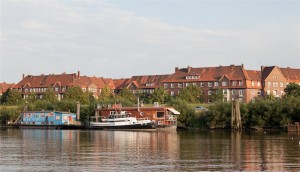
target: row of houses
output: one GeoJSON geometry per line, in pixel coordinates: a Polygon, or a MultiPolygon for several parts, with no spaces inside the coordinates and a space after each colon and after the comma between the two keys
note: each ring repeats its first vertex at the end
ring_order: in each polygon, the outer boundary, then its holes
{"type": "Polygon", "coordinates": [[[261,70],[246,70],[243,65],[232,65],[228,66],[206,67],[198,67],[196,68],[189,66],[185,68],[181,68],[175,67],[175,73],[163,75],[155,75],[133,76],[130,78],[115,79],[99,77],[95,77],[81,76],[79,70],[77,73],[69,74],[64,73],[60,74],[40,75],[36,76],[30,75],[23,75],[23,79],[19,83],[12,86],[12,88],[18,90],[22,95],[25,100],[32,91],[38,98],[42,99],[44,94],[47,89],[53,89],[58,99],[62,99],[68,88],[76,86],[81,88],[84,91],[88,91],[92,93],[94,97],[98,98],[102,90],[107,87],[116,93],[123,89],[128,89],[135,93],[139,92],[152,94],[157,87],[163,87],[168,91],[171,96],[177,96],[182,89],[190,85],[195,85],[200,87],[202,92],[205,103],[213,102],[210,97],[215,90],[223,90],[223,101],[238,100],[244,102],[248,102],[257,97],[271,95],[275,97],[280,97],[284,95],[284,89],[289,83],[294,82],[300,85],[300,69],[286,68],[281,68],[277,66],[261,66],[261,70]]]}

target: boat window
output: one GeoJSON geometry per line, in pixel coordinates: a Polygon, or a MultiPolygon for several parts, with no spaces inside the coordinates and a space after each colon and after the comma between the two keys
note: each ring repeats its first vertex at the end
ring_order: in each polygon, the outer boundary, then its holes
{"type": "Polygon", "coordinates": [[[164,112],[157,112],[157,118],[163,118],[164,116],[164,112]]]}

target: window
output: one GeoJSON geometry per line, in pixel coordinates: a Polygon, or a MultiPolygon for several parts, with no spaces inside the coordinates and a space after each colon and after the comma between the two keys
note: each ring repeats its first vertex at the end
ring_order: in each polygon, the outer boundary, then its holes
{"type": "Polygon", "coordinates": [[[146,86],[154,86],[154,83],[146,83],[146,86]]]}
{"type": "Polygon", "coordinates": [[[171,88],[174,88],[174,83],[171,83],[171,88]]]}
{"type": "Polygon", "coordinates": [[[214,82],[214,86],[217,87],[219,86],[219,82],[214,82]]]}
{"type": "Polygon", "coordinates": [[[271,82],[268,82],[268,87],[271,87],[271,82]]]}
{"type": "Polygon", "coordinates": [[[239,96],[243,96],[243,90],[239,90],[239,96]]]}
{"type": "Polygon", "coordinates": [[[270,95],[270,90],[267,90],[267,95],[270,95]]]}
{"type": "Polygon", "coordinates": [[[239,81],[239,86],[243,86],[243,81],[239,81]]]}
{"type": "Polygon", "coordinates": [[[227,86],[227,82],[225,80],[223,83],[222,81],[222,86],[227,86]]]}
{"type": "Polygon", "coordinates": [[[252,90],[252,95],[256,94],[255,93],[255,90],[252,90]]]}
{"type": "Polygon", "coordinates": [[[32,90],[34,89],[30,88],[30,92],[34,91],[32,90]]]}
{"type": "Polygon", "coordinates": [[[208,82],[208,87],[212,87],[213,85],[213,83],[212,82],[208,82]]]}
{"type": "Polygon", "coordinates": [[[178,83],[178,88],[182,88],[182,84],[180,83],[178,83]]]}
{"type": "Polygon", "coordinates": [[[204,83],[201,82],[200,85],[202,87],[204,87],[204,83]]]}
{"type": "Polygon", "coordinates": [[[28,89],[26,87],[25,92],[28,92],[28,89]]]}
{"type": "Polygon", "coordinates": [[[164,88],[168,88],[168,84],[166,83],[164,83],[164,88]]]}
{"type": "Polygon", "coordinates": [[[55,91],[57,92],[58,91],[58,87],[55,87],[55,91]]]}
{"type": "Polygon", "coordinates": [[[235,81],[233,81],[232,84],[232,86],[236,86],[237,82],[235,81]]]}
{"type": "Polygon", "coordinates": [[[224,89],[223,91],[223,95],[227,95],[227,89],[224,89]]]}
{"type": "Polygon", "coordinates": [[[253,82],[252,80],[252,86],[256,85],[255,84],[254,80],[253,82]]]}
{"type": "Polygon", "coordinates": [[[280,82],[280,87],[283,87],[283,82],[280,82]]]}
{"type": "Polygon", "coordinates": [[[275,82],[275,87],[278,87],[278,82],[275,82]]]}
{"type": "Polygon", "coordinates": [[[261,90],[258,90],[257,94],[260,95],[261,95],[261,90]]]}
{"type": "Polygon", "coordinates": [[[208,95],[211,95],[212,93],[212,91],[210,89],[208,92],[208,95]]]}
{"type": "Polygon", "coordinates": [[[196,86],[196,83],[192,83],[193,86],[196,86]]]}
{"type": "Polygon", "coordinates": [[[232,94],[235,94],[236,92],[234,88],[232,91],[232,94]]]}
{"type": "Polygon", "coordinates": [[[174,91],[171,91],[171,96],[174,96],[174,91]]]}
{"type": "Polygon", "coordinates": [[[164,112],[157,112],[156,117],[159,118],[164,118],[164,112]]]}
{"type": "Polygon", "coordinates": [[[261,84],[258,80],[257,85],[258,86],[262,85],[261,84]]]}

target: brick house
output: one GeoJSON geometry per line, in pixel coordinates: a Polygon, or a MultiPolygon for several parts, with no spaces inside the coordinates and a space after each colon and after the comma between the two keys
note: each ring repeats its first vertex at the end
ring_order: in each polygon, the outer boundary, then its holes
{"type": "Polygon", "coordinates": [[[1,83],[0,84],[0,96],[4,94],[3,93],[7,91],[7,89],[12,88],[14,87],[12,86],[16,85],[14,83],[10,84],[5,82],[1,83]]]}
{"type": "Polygon", "coordinates": [[[261,88],[260,77],[260,72],[254,71],[249,71],[245,70],[243,65],[239,66],[232,65],[228,66],[209,67],[197,68],[189,67],[180,69],[177,67],[175,68],[175,72],[166,79],[162,81],[164,88],[173,96],[177,96],[182,88],[186,87],[189,85],[195,85],[200,87],[202,91],[204,102],[207,103],[213,102],[210,97],[215,90],[218,89],[222,90],[223,94],[223,101],[229,101],[235,99],[245,102],[249,102],[252,98],[256,97],[261,94],[260,92],[261,88]]]}
{"type": "Polygon", "coordinates": [[[265,66],[261,66],[262,76],[262,91],[264,96],[272,95],[275,97],[281,97],[285,94],[284,90],[287,85],[294,82],[298,84],[300,84],[300,69],[285,68],[281,68],[277,66],[271,66],[267,67],[265,66]]]}
{"type": "Polygon", "coordinates": [[[35,93],[36,97],[37,98],[42,100],[43,96],[47,89],[52,89],[59,101],[63,98],[68,88],[77,86],[81,88],[83,91],[87,91],[91,92],[96,99],[101,92],[101,91],[105,86],[109,86],[113,91],[115,88],[112,79],[92,77],[80,76],[80,70],[78,73],[68,74],[64,73],[60,74],[40,75],[36,76],[30,75],[26,75],[28,76],[23,75],[23,79],[17,84],[13,88],[21,92],[23,99],[27,98],[30,93],[35,93]]]}
{"type": "Polygon", "coordinates": [[[123,89],[127,88],[128,89],[134,93],[139,93],[137,92],[144,93],[148,93],[152,94],[155,89],[155,88],[162,87],[162,81],[168,77],[170,76],[168,75],[145,75],[143,76],[132,76],[131,78],[127,79],[115,79],[114,81],[116,89],[116,92],[118,92],[123,89]]]}

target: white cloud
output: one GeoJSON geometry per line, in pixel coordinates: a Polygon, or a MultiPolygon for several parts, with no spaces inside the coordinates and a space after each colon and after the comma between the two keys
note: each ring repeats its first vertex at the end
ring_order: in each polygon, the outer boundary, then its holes
{"type": "Polygon", "coordinates": [[[259,68],[259,65],[272,64],[270,61],[280,65],[299,67],[299,41],[295,35],[299,36],[297,24],[290,26],[271,25],[254,27],[247,30],[236,30],[232,31],[203,28],[199,29],[173,26],[162,22],[157,18],[149,18],[138,16],[132,12],[122,10],[113,5],[97,1],[36,1],[2,1],[1,9],[2,13],[1,18],[1,60],[1,68],[2,74],[0,80],[7,81],[17,81],[22,73],[31,73],[29,74],[72,72],[80,70],[87,75],[91,75],[118,78],[142,74],[153,74],[172,73],[175,66],[183,67],[189,65],[196,66],[212,66],[244,63],[252,68],[259,68]],[[284,62],[279,55],[288,57],[284,62]]]}

